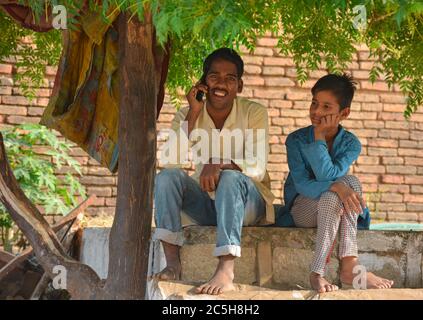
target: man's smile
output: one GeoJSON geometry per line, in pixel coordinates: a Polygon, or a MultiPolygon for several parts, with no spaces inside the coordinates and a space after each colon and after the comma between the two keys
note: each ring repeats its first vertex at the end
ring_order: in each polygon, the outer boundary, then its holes
{"type": "Polygon", "coordinates": [[[228,92],[226,90],[220,89],[213,89],[212,88],[211,93],[214,95],[218,97],[224,97],[228,95],[228,92]]]}

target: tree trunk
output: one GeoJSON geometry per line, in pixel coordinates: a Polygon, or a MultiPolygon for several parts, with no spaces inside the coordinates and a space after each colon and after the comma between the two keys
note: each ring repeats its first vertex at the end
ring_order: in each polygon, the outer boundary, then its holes
{"type": "Polygon", "coordinates": [[[153,51],[155,44],[151,15],[147,13],[142,23],[135,17],[128,22],[129,15],[123,12],[119,18],[119,70],[120,74],[119,155],[117,207],[113,225],[110,234],[109,247],[110,255],[108,276],[105,287],[106,297],[114,299],[145,299],[149,243],[151,232],[153,193],[153,185],[155,174],[156,148],[156,111],[158,88],[158,84],[153,51]]]}

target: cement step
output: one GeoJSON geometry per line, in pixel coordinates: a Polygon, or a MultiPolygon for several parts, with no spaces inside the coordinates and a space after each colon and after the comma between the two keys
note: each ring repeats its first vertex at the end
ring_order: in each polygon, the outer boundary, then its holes
{"type": "Polygon", "coordinates": [[[319,294],[315,291],[307,290],[297,290],[283,291],[268,289],[260,287],[244,285],[238,285],[236,291],[227,292],[220,295],[195,294],[193,291],[195,284],[175,281],[159,282],[150,283],[150,298],[156,300],[423,300],[423,289],[383,289],[379,290],[375,289],[363,290],[341,290],[327,293],[319,294]]]}
{"type": "MultiPolygon", "coordinates": [[[[244,285],[255,285],[261,287],[280,290],[287,290],[310,289],[308,281],[309,267],[313,254],[316,229],[290,228],[244,227],[242,234],[242,257],[236,260],[235,271],[235,282],[244,285]]],[[[395,281],[394,288],[422,288],[423,281],[422,270],[423,232],[397,231],[358,231],[359,260],[366,270],[395,281]]],[[[189,226],[183,229],[186,241],[181,251],[182,271],[182,281],[190,283],[207,281],[213,274],[217,261],[212,255],[216,239],[216,227],[189,226]]],[[[109,228],[86,228],[82,234],[81,261],[92,266],[102,279],[107,277],[108,259],[108,244],[109,228]]],[[[165,267],[165,261],[161,246],[158,241],[151,241],[149,262],[149,274],[158,272],[165,267]]],[[[336,244],[328,268],[328,280],[340,285],[338,276],[339,260],[337,256],[338,244],[336,244]]]]}

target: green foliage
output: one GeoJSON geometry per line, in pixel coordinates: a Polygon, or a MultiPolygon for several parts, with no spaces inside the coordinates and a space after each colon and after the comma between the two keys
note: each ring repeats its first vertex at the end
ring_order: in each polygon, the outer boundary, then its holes
{"type": "MultiPolygon", "coordinates": [[[[398,84],[409,100],[404,114],[409,117],[423,102],[423,17],[423,3],[418,0],[241,0],[228,1],[224,0],[104,0],[102,8],[97,7],[97,1],[90,1],[91,8],[102,10],[106,20],[105,14],[112,5],[122,10],[128,10],[143,20],[146,7],[151,9],[157,36],[158,43],[162,45],[170,38],[172,46],[171,57],[167,86],[171,93],[175,94],[178,88],[188,89],[201,74],[202,61],[211,50],[223,46],[238,48],[242,44],[252,52],[255,47],[255,39],[266,32],[272,32],[279,37],[278,47],[281,53],[292,56],[296,65],[299,81],[306,81],[308,71],[318,69],[323,62],[331,72],[341,72],[346,69],[356,51],[355,44],[366,43],[371,51],[371,55],[377,57],[379,62],[371,69],[370,80],[375,81],[381,74],[389,85],[398,84]],[[365,5],[367,17],[367,26],[362,30],[355,28],[353,22],[357,15],[353,9],[358,5],[365,5]]],[[[12,28],[19,30],[17,26],[4,25],[5,18],[0,15],[0,32],[11,34],[8,30],[12,28]]],[[[45,6],[38,4],[43,1],[28,1],[37,15],[42,13],[45,6]]],[[[64,3],[71,8],[81,0],[51,1],[45,3],[64,3]]],[[[57,59],[58,55],[56,50],[55,54],[43,55],[57,59]]],[[[15,41],[8,41],[9,47],[18,41],[12,37],[15,41]]],[[[5,56],[0,47],[0,59],[5,56]]],[[[52,46],[57,50],[58,46],[52,46]]]]}
{"type": "MultiPolygon", "coordinates": [[[[69,155],[70,147],[69,143],[59,140],[54,133],[43,126],[32,124],[24,124],[3,132],[5,147],[10,165],[18,182],[26,195],[35,205],[42,207],[47,214],[50,213],[65,214],[78,204],[76,196],[86,197],[85,189],[73,175],[68,173],[62,178],[55,175],[55,170],[59,169],[65,166],[81,175],[81,167],[79,163],[69,155]]],[[[0,225],[3,237],[13,225],[11,218],[2,204],[0,204],[0,225]]],[[[3,243],[8,240],[3,239],[3,243]]]]}

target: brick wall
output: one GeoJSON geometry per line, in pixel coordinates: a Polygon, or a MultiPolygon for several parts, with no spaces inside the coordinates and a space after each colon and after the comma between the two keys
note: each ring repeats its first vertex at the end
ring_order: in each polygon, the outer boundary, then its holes
{"type": "MultiPolygon", "coordinates": [[[[368,52],[364,46],[358,46],[358,51],[348,70],[359,82],[353,104],[350,118],[343,122],[344,126],[358,136],[363,146],[361,156],[351,171],[361,179],[374,218],[389,220],[423,221],[423,143],[420,138],[423,132],[423,109],[413,115],[410,121],[405,121],[402,114],[405,106],[405,100],[397,86],[390,90],[387,85],[381,78],[373,85],[368,81],[369,71],[374,61],[368,57],[368,52]]],[[[277,40],[270,37],[258,39],[257,48],[254,55],[250,55],[245,50],[243,58],[245,63],[244,90],[242,95],[259,102],[268,107],[269,114],[271,151],[268,167],[272,181],[272,189],[280,204],[283,193],[283,184],[288,172],[284,143],[287,135],[298,128],[309,125],[308,112],[311,97],[310,89],[317,79],[327,73],[324,69],[309,73],[311,78],[302,85],[297,82],[292,59],[278,55],[275,47],[277,40]]],[[[37,99],[29,103],[21,94],[11,75],[16,71],[12,60],[0,66],[0,126],[12,125],[24,122],[38,122],[50,95],[55,72],[55,68],[47,68],[44,87],[40,90],[37,99]]],[[[71,153],[84,165],[82,181],[90,193],[95,193],[99,200],[91,210],[93,214],[113,214],[115,207],[117,177],[88,157],[85,152],[75,147],[71,153]]],[[[163,141],[175,111],[167,98],[158,122],[159,138],[159,146],[163,141]]],[[[59,174],[65,172],[64,168],[59,174]]]]}

